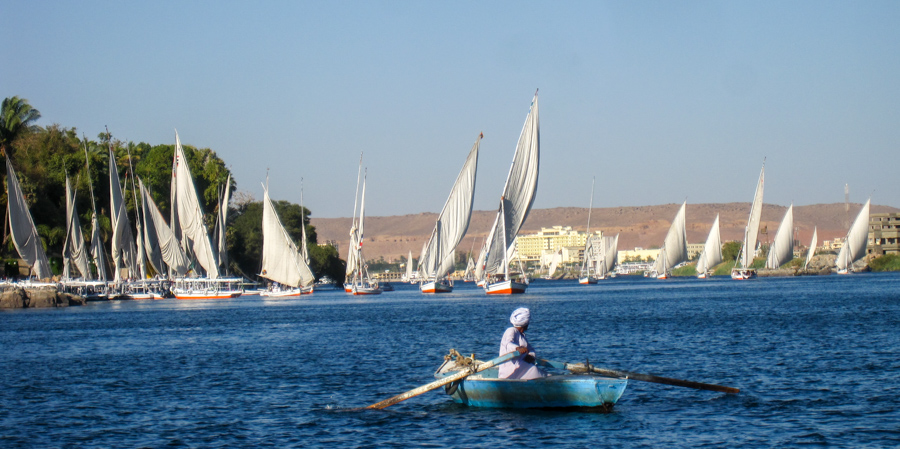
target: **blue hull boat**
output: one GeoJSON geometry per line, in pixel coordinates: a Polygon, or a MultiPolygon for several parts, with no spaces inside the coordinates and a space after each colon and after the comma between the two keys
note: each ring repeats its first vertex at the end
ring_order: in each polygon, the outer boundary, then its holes
{"type": "MultiPolygon", "coordinates": [[[[478,407],[505,408],[592,408],[609,412],[625,391],[627,384],[627,379],[605,377],[589,374],[562,374],[527,380],[498,378],[498,368],[494,367],[445,386],[445,391],[457,403],[478,407]]],[[[454,361],[446,361],[434,375],[438,379],[458,372],[459,368],[454,361]]]]}

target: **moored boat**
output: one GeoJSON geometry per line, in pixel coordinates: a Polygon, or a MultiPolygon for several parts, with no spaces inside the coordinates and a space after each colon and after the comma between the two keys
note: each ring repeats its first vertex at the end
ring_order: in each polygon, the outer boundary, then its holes
{"type": "MultiPolygon", "coordinates": [[[[530,380],[498,378],[499,368],[493,367],[445,386],[445,392],[450,395],[454,402],[474,407],[507,408],[593,408],[609,412],[627,388],[628,379],[613,378],[590,374],[570,374],[552,375],[530,380]]],[[[447,358],[434,375],[439,379],[468,368],[457,364],[457,360],[447,358]]]]}
{"type": "Polygon", "coordinates": [[[763,203],[765,160],[764,162],[759,177],[748,219],[744,234],[742,246],[731,273],[731,278],[735,280],[746,280],[756,278],[757,274],[756,269],[752,265],[756,250],[763,203]]]}

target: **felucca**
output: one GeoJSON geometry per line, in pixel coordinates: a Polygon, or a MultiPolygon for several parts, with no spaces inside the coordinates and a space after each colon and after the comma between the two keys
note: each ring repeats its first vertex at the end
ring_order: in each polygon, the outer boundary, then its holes
{"type": "Polygon", "coordinates": [[[743,243],[738,257],[732,270],[731,275],[732,279],[739,280],[745,280],[757,277],[757,271],[752,266],[756,248],[763,203],[764,177],[765,161],[763,164],[754,196],[747,225],[745,229],[743,243]]]}
{"type": "Polygon", "coordinates": [[[516,150],[500,201],[499,210],[481,252],[478,264],[481,268],[486,294],[515,294],[524,293],[528,285],[527,276],[519,260],[519,279],[515,280],[509,266],[516,249],[516,236],[532,207],[537,189],[539,166],[539,151],[540,143],[538,95],[536,91],[517,144],[516,150]]]}
{"type": "Polygon", "coordinates": [[[720,234],[719,215],[717,214],[703,249],[698,259],[696,270],[698,273],[697,278],[704,279],[711,275],[712,269],[723,261],[721,237],[720,234]]]}
{"type": "Polygon", "coordinates": [[[687,260],[686,222],[685,218],[686,200],[680,208],[675,217],[668,231],[663,245],[658,254],[654,267],[657,279],[667,279],[671,274],[671,269],[677,265],[687,260]]]}
{"type": "Polygon", "coordinates": [[[262,225],[263,243],[261,276],[273,282],[267,290],[260,292],[260,296],[271,297],[282,297],[301,296],[304,287],[311,287],[315,281],[315,277],[303,256],[285,229],[275,210],[269,195],[268,186],[264,185],[264,192],[262,225]]]}
{"type": "Polygon", "coordinates": [[[444,293],[453,291],[453,285],[448,276],[454,265],[456,247],[465,235],[470,222],[473,206],[479,146],[484,134],[480,134],[470,151],[464,164],[452,188],[449,196],[441,212],[431,235],[420,258],[419,269],[421,273],[420,280],[420,292],[425,293],[444,293]]]}
{"type": "Polygon", "coordinates": [[[49,267],[49,263],[26,202],[23,195],[19,182],[10,160],[7,155],[6,160],[7,172],[8,212],[11,238],[18,253],[28,264],[31,268],[31,273],[39,280],[51,278],[52,273],[49,267]]]}
{"type": "MultiPolygon", "coordinates": [[[[371,281],[362,252],[364,224],[365,194],[366,188],[366,175],[362,179],[362,187],[361,198],[354,198],[354,213],[350,233],[349,251],[347,263],[345,291],[354,295],[374,295],[381,294],[382,290],[376,282],[371,281]],[[356,218],[357,206],[359,206],[359,218],[358,223],[356,218]]],[[[358,173],[356,196],[360,197],[360,176],[362,172],[362,153],[358,173]]]]}
{"type": "Polygon", "coordinates": [[[853,272],[853,264],[865,256],[868,236],[868,228],[870,205],[871,199],[868,199],[861,209],[849,230],[844,243],[840,250],[836,260],[837,274],[848,274],[853,272]]]}
{"type": "Polygon", "coordinates": [[[776,269],[793,259],[793,247],[794,243],[793,236],[793,215],[792,210],[793,208],[792,203],[785,214],[776,234],[775,238],[769,249],[766,264],[766,269],[776,269]]]}
{"type": "Polygon", "coordinates": [[[815,254],[817,242],[817,227],[814,227],[814,231],[805,262],[804,265],[804,271],[808,271],[808,266],[815,254]]]}
{"type": "Polygon", "coordinates": [[[198,264],[205,272],[206,277],[181,277],[175,279],[173,293],[177,299],[217,299],[239,297],[242,293],[240,278],[220,278],[218,264],[208,232],[204,223],[202,208],[184,150],[176,130],[176,146],[173,158],[173,170],[171,194],[172,217],[170,224],[180,240],[182,248],[193,260],[192,267],[196,273],[198,264]]]}
{"type": "Polygon", "coordinates": [[[591,191],[586,232],[586,238],[585,247],[583,253],[583,260],[581,270],[581,274],[579,278],[579,284],[585,285],[594,284],[598,281],[594,276],[594,267],[597,261],[596,254],[597,250],[594,248],[593,241],[590,231],[590,222],[594,192],[595,178],[592,178],[592,187],[591,191]]]}

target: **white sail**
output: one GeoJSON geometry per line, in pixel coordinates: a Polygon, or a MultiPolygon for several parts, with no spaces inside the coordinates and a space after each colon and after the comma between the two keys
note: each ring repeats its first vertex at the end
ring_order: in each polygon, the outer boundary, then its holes
{"type": "Polygon", "coordinates": [[[39,279],[49,279],[52,275],[44,249],[26,202],[16,175],[8,156],[6,159],[7,171],[8,213],[9,217],[10,233],[15,247],[20,256],[30,265],[35,276],[39,279]]]}
{"type": "Polygon", "coordinates": [[[838,270],[849,270],[853,263],[865,256],[868,234],[868,228],[870,204],[870,198],[863,206],[850,228],[846,237],[844,244],[841,248],[836,263],[838,270]]]}
{"type": "Polygon", "coordinates": [[[137,264],[135,243],[127,213],[123,192],[118,173],[118,168],[114,153],[110,147],[109,154],[110,200],[111,205],[110,212],[113,232],[111,250],[114,268],[113,276],[115,281],[121,280],[121,268],[127,269],[129,277],[137,276],[137,264]]]}
{"type": "Polygon", "coordinates": [[[141,182],[140,186],[142,195],[142,206],[145,219],[145,241],[149,259],[158,273],[165,273],[165,268],[162,263],[169,267],[172,273],[177,276],[184,276],[188,270],[190,261],[182,249],[174,233],[166,223],[150,193],[141,182]]]}
{"type": "Polygon", "coordinates": [[[804,265],[804,270],[808,269],[809,264],[811,260],[815,254],[817,243],[817,228],[814,228],[814,231],[807,256],[804,265]]]}
{"type": "Polygon", "coordinates": [[[66,240],[64,244],[63,255],[64,266],[63,273],[64,278],[72,278],[73,268],[77,269],[83,279],[91,279],[91,274],[87,254],[87,250],[81,228],[79,219],[75,205],[75,192],[72,188],[68,176],[66,176],[66,199],[67,221],[67,229],[66,240]]]}
{"type": "Polygon", "coordinates": [[[593,198],[594,192],[595,178],[592,178],[592,186],[589,205],[588,218],[586,229],[586,235],[587,235],[582,259],[581,276],[583,278],[590,278],[594,267],[594,261],[592,257],[588,257],[593,253],[592,240],[590,229],[590,223],[591,219],[593,198]]]}
{"type": "Polygon", "coordinates": [[[765,161],[761,170],[753,200],[747,226],[746,225],[743,243],[735,267],[738,268],[749,268],[752,264],[756,248],[763,203],[764,179],[764,175],[765,161]]]}
{"type": "Polygon", "coordinates": [[[548,273],[548,277],[553,277],[558,267],[562,260],[562,249],[558,249],[552,256],[549,264],[548,273]]]}
{"type": "Polygon", "coordinates": [[[96,211],[96,206],[92,187],[89,162],[90,160],[87,150],[87,140],[85,137],[84,144],[86,167],[91,198],[92,215],[91,218],[91,235],[90,250],[91,256],[97,270],[97,279],[104,282],[108,280],[106,269],[105,251],[100,233],[100,229],[96,211]]]}
{"type": "Polygon", "coordinates": [[[176,222],[180,228],[182,244],[190,248],[197,261],[206,272],[207,278],[216,279],[219,275],[218,264],[212,249],[212,245],[203,218],[203,212],[185,154],[176,130],[176,146],[173,161],[173,182],[174,186],[173,205],[175,216],[173,220],[173,228],[176,222]]]}
{"type": "Polygon", "coordinates": [[[308,239],[306,230],[305,209],[303,199],[303,195],[302,178],[301,181],[300,203],[301,213],[301,246],[300,251],[303,258],[306,264],[309,265],[310,263],[310,259],[308,245],[308,239]]]}
{"type": "Polygon", "coordinates": [[[677,213],[667,233],[664,243],[656,260],[655,271],[660,275],[667,273],[676,265],[687,260],[686,222],[685,218],[686,200],[677,213]]]}
{"type": "Polygon", "coordinates": [[[413,267],[412,254],[410,249],[408,256],[406,264],[406,266],[405,281],[409,282],[412,278],[413,274],[413,267]]]}
{"type": "Polygon", "coordinates": [[[229,172],[224,188],[224,192],[219,205],[219,213],[217,214],[216,237],[216,253],[219,266],[223,273],[227,273],[228,260],[226,234],[228,206],[230,201],[230,192],[231,176],[229,172]]]}
{"type": "Polygon", "coordinates": [[[440,279],[446,276],[453,268],[456,248],[466,233],[469,225],[473,208],[477,165],[480,142],[483,136],[479,135],[470,151],[464,164],[454,183],[449,196],[438,217],[437,222],[423,253],[420,258],[420,265],[426,273],[426,278],[431,280],[440,279]]]}
{"type": "Polygon", "coordinates": [[[769,249],[766,264],[766,269],[776,269],[793,259],[793,215],[792,211],[793,207],[791,204],[778,228],[773,242],[769,249]]]}
{"type": "Polygon", "coordinates": [[[262,267],[261,276],[284,285],[292,287],[309,286],[315,282],[315,278],[310,269],[303,259],[297,247],[283,226],[276,212],[269,196],[267,187],[264,187],[264,199],[262,224],[263,238],[262,267]]]}
{"type": "Polygon", "coordinates": [[[702,252],[698,259],[696,270],[699,274],[707,273],[723,261],[719,219],[718,213],[712,226],[702,252]]]}
{"type": "Polygon", "coordinates": [[[596,275],[599,277],[604,277],[614,270],[617,263],[617,244],[619,235],[618,234],[614,236],[603,236],[601,240],[601,258],[598,264],[596,275]]]}
{"type": "Polygon", "coordinates": [[[516,237],[529,212],[534,201],[537,188],[539,170],[540,142],[538,96],[536,92],[518,141],[515,153],[501,199],[498,212],[482,252],[484,256],[483,271],[488,274],[508,271],[509,262],[515,250],[516,237]]]}

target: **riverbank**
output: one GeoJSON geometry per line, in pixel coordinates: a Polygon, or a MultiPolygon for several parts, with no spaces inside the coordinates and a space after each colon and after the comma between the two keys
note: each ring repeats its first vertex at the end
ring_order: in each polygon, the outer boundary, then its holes
{"type": "Polygon", "coordinates": [[[85,299],[79,296],[66,293],[58,292],[55,286],[46,286],[30,288],[24,288],[15,286],[11,286],[4,289],[0,295],[0,309],[44,308],[76,306],[85,304],[85,299]]]}

